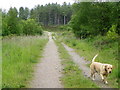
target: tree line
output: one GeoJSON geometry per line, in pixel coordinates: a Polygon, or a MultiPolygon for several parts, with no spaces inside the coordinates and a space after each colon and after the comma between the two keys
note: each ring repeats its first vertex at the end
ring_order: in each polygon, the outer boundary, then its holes
{"type": "Polygon", "coordinates": [[[72,29],[76,36],[76,37],[80,38],[84,38],[99,35],[112,35],[113,37],[119,34],[120,29],[119,16],[120,6],[120,2],[77,2],[72,5],[68,4],[64,2],[63,5],[60,5],[56,3],[49,4],[43,5],[38,5],[33,8],[30,10],[29,8],[25,7],[26,8],[20,7],[18,11],[16,8],[10,8],[8,12],[7,13],[3,11],[2,12],[2,35],[7,36],[5,35],[14,34],[20,35],[22,34],[29,35],[42,34],[42,27],[40,26],[57,25],[64,25],[68,23],[69,21],[69,25],[72,29]]]}
{"type": "Polygon", "coordinates": [[[72,7],[71,5],[66,3],[65,1],[63,4],[64,5],[60,5],[56,3],[49,4],[43,5],[45,6],[41,5],[38,5],[36,6],[30,10],[29,8],[25,7],[26,8],[20,7],[18,11],[15,7],[13,9],[12,7],[7,11],[9,12],[2,11],[2,35],[4,36],[12,34],[21,35],[29,35],[42,34],[42,27],[40,26],[44,25],[42,26],[55,25],[61,25],[66,24],[70,21],[72,13],[72,7]]]}
{"type": "Polygon", "coordinates": [[[51,25],[63,25],[64,23],[64,25],[68,23],[70,21],[72,13],[72,5],[71,7],[70,2],[68,5],[65,1],[63,4],[64,5],[60,5],[56,3],[49,4],[51,3],[44,5],[46,6],[40,5],[38,5],[30,11],[31,13],[30,14],[30,18],[32,18],[36,20],[37,22],[41,23],[46,26],[51,25]]]}
{"type": "Polygon", "coordinates": [[[19,16],[19,13],[16,8],[10,8],[8,12],[6,13],[7,12],[2,12],[2,36],[5,36],[13,34],[18,35],[34,35],[38,34],[41,35],[42,33],[42,29],[40,25],[33,19],[28,18],[28,16],[25,16],[24,20],[22,16],[21,18],[21,13],[19,16]]]}
{"type": "Polygon", "coordinates": [[[103,36],[108,35],[112,35],[113,38],[117,36],[119,33],[120,35],[119,31],[120,27],[119,16],[120,6],[120,2],[78,2],[73,4],[73,14],[72,18],[70,22],[70,26],[72,27],[74,34],[75,32],[76,37],[80,38],[84,38],[98,35],[102,35],[103,36]]]}

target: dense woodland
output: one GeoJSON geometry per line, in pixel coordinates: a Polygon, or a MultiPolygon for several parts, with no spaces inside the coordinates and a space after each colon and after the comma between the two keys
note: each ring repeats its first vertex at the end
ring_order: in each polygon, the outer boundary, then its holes
{"type": "Polygon", "coordinates": [[[70,26],[71,26],[76,36],[80,38],[85,38],[91,36],[101,35],[104,36],[108,34],[109,35],[113,35],[111,36],[116,37],[119,32],[118,32],[120,28],[119,17],[120,6],[120,2],[85,2],[87,3],[82,2],[81,3],[77,3],[73,4],[73,8],[74,10],[72,18],[70,22],[70,26]]]}
{"type": "Polygon", "coordinates": [[[60,5],[56,3],[54,4],[55,3],[49,4],[44,5],[46,6],[40,5],[42,6],[39,5],[34,8],[30,11],[31,13],[30,14],[30,18],[32,18],[36,20],[37,22],[41,23],[46,26],[49,25],[63,25],[64,23],[64,25],[68,23],[70,21],[72,13],[72,6],[71,5],[64,2],[63,5],[60,5]]]}
{"type": "Polygon", "coordinates": [[[34,7],[34,8],[30,10],[29,8],[25,7],[26,8],[20,7],[18,11],[14,6],[14,8],[10,8],[8,12],[2,11],[3,15],[2,13],[3,19],[2,17],[3,25],[2,31],[3,29],[2,35],[4,36],[12,34],[23,35],[21,34],[29,35],[42,34],[42,27],[40,26],[45,26],[64,25],[68,24],[67,25],[65,29],[69,28],[71,30],[75,33],[76,37],[80,38],[84,38],[93,36],[100,35],[104,36],[107,35],[113,38],[117,38],[116,37],[119,33],[119,29],[120,27],[119,22],[119,18],[120,2],[77,2],[72,5],[68,4],[64,2],[63,5],[60,5],[56,3],[48,4],[44,5],[38,5],[34,7]]]}

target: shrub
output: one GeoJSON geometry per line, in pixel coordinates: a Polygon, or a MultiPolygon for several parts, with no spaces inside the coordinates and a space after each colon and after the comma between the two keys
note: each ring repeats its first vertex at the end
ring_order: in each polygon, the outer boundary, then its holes
{"type": "Polygon", "coordinates": [[[114,39],[118,37],[118,35],[115,31],[116,29],[116,25],[112,25],[112,26],[108,32],[107,33],[107,37],[111,39],[114,39]]]}
{"type": "Polygon", "coordinates": [[[34,19],[27,19],[29,20],[24,21],[26,20],[22,20],[23,30],[23,34],[27,35],[31,35],[40,34],[41,36],[42,32],[42,27],[37,24],[39,23],[36,23],[34,19]]]}

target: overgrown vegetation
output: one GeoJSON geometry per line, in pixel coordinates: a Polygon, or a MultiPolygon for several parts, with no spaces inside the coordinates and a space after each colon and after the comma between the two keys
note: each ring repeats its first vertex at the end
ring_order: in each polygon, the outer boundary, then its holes
{"type": "Polygon", "coordinates": [[[58,50],[60,54],[60,56],[62,60],[61,64],[63,65],[63,77],[61,79],[63,83],[65,88],[98,88],[98,86],[93,82],[87,78],[83,76],[81,71],[77,65],[73,62],[70,56],[63,46],[59,41],[56,41],[56,43],[58,46],[58,50]]]}
{"type": "Polygon", "coordinates": [[[106,36],[107,34],[111,34],[113,38],[114,36],[116,37],[119,33],[120,27],[119,18],[120,2],[79,2],[81,3],[77,3],[73,4],[73,8],[74,10],[71,21],[70,22],[70,26],[72,27],[74,34],[75,32],[76,37],[81,38],[85,38],[99,35],[106,36]]]}
{"type": "Polygon", "coordinates": [[[10,37],[12,38],[6,37],[3,39],[2,51],[3,49],[2,54],[3,60],[2,67],[3,71],[2,69],[2,88],[21,88],[26,87],[26,86],[28,82],[27,82],[32,76],[33,69],[33,65],[38,62],[38,57],[42,57],[41,56],[43,49],[43,48],[47,42],[47,38],[42,37],[38,36],[18,36],[14,37],[10,37]]]}
{"type": "Polygon", "coordinates": [[[118,52],[118,39],[110,39],[106,36],[99,36],[91,38],[82,39],[80,40],[75,38],[74,34],[70,31],[69,32],[67,31],[65,32],[64,32],[60,34],[58,34],[61,41],[65,42],[66,44],[75,49],[77,53],[81,56],[82,56],[87,60],[91,61],[95,54],[96,56],[97,52],[99,55],[96,59],[96,61],[103,63],[108,63],[113,65],[114,66],[113,71],[111,75],[109,75],[108,79],[109,85],[116,88],[117,86],[118,88],[118,73],[120,73],[120,71],[118,71],[118,59],[119,61],[118,52]]]}

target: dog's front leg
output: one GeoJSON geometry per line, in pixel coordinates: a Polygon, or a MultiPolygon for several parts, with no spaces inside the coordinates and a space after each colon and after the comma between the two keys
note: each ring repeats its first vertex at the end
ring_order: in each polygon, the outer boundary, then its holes
{"type": "Polygon", "coordinates": [[[106,84],[108,84],[107,80],[107,76],[104,76],[105,85],[106,84]]]}
{"type": "Polygon", "coordinates": [[[103,74],[100,74],[100,75],[102,79],[102,81],[104,81],[104,77],[103,74]]]}

